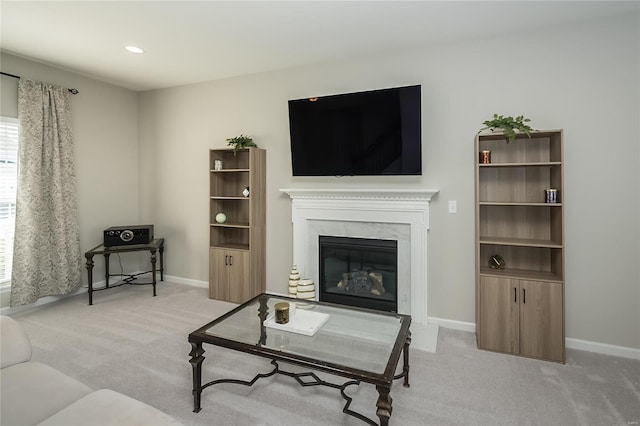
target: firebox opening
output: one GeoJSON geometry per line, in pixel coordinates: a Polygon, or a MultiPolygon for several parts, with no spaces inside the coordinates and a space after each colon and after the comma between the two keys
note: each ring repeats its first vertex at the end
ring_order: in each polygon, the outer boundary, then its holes
{"type": "Polygon", "coordinates": [[[319,244],[320,269],[319,278],[319,299],[323,301],[392,312],[397,312],[397,240],[388,240],[327,236],[319,235],[319,244]]]}

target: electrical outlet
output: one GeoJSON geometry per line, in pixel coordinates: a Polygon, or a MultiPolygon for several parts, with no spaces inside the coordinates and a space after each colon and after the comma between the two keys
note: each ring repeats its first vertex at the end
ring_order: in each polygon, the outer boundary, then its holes
{"type": "Polygon", "coordinates": [[[448,205],[448,212],[451,213],[457,213],[457,201],[455,200],[449,200],[448,205]]]}

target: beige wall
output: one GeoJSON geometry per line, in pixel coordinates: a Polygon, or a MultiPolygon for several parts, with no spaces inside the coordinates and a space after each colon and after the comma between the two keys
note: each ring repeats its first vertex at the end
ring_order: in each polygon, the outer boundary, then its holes
{"type": "MultiPolygon", "coordinates": [[[[80,94],[72,96],[72,122],[76,155],[81,247],[82,253],[101,243],[103,229],[113,225],[137,224],[139,219],[138,138],[137,93],[128,90],[87,78],[77,74],[28,60],[2,52],[0,56],[2,71],[26,78],[79,89],[80,94]]],[[[2,76],[0,90],[0,115],[17,117],[17,79],[2,76]]],[[[104,280],[104,269],[102,259],[95,258],[94,281],[104,280]]],[[[138,270],[139,257],[122,256],[125,268],[138,270]]],[[[2,292],[2,307],[7,306],[8,293],[2,292]]],[[[119,272],[119,266],[114,258],[112,272],[119,272]]],[[[83,272],[83,282],[86,286],[86,274],[83,272]]],[[[77,260],[84,265],[84,257],[77,260]]]]}
{"type": "Polygon", "coordinates": [[[429,316],[470,323],[474,321],[474,243],[473,194],[474,134],[493,113],[529,116],[537,129],[565,129],[566,275],[566,333],[569,338],[640,348],[639,199],[639,48],[637,19],[623,18],[504,37],[431,47],[142,93],[139,108],[140,125],[142,220],[152,222],[168,240],[168,274],[202,282],[208,281],[208,166],[207,149],[225,147],[225,139],[242,133],[251,135],[259,146],[267,150],[267,290],[286,292],[286,278],[292,259],[292,236],[290,200],[277,189],[291,187],[351,187],[436,188],[441,191],[432,203],[429,239],[429,316]],[[421,84],[423,97],[423,173],[422,177],[295,178],[291,177],[287,107],[287,99],[402,85],[421,84]],[[447,200],[458,200],[458,214],[447,214],[447,200]]]}

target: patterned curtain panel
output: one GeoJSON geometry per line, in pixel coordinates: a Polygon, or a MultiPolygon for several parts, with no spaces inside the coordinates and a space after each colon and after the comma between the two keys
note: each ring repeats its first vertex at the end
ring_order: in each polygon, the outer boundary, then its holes
{"type": "Polygon", "coordinates": [[[21,78],[18,89],[19,139],[18,164],[18,180],[13,268],[11,285],[10,306],[18,306],[31,303],[44,296],[68,294],[81,286],[81,259],[76,189],[76,183],[69,94],[67,89],[21,78]]]}

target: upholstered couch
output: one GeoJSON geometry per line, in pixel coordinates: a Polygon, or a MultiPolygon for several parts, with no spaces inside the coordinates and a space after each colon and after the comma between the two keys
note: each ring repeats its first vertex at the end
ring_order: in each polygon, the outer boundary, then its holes
{"type": "Polygon", "coordinates": [[[141,425],[155,426],[180,424],[168,415],[144,403],[117,392],[105,389],[94,391],[82,383],[45,364],[31,361],[32,348],[28,337],[18,322],[7,316],[0,316],[0,422],[1,426],[50,425],[90,425],[94,426],[103,425],[141,425]]]}

